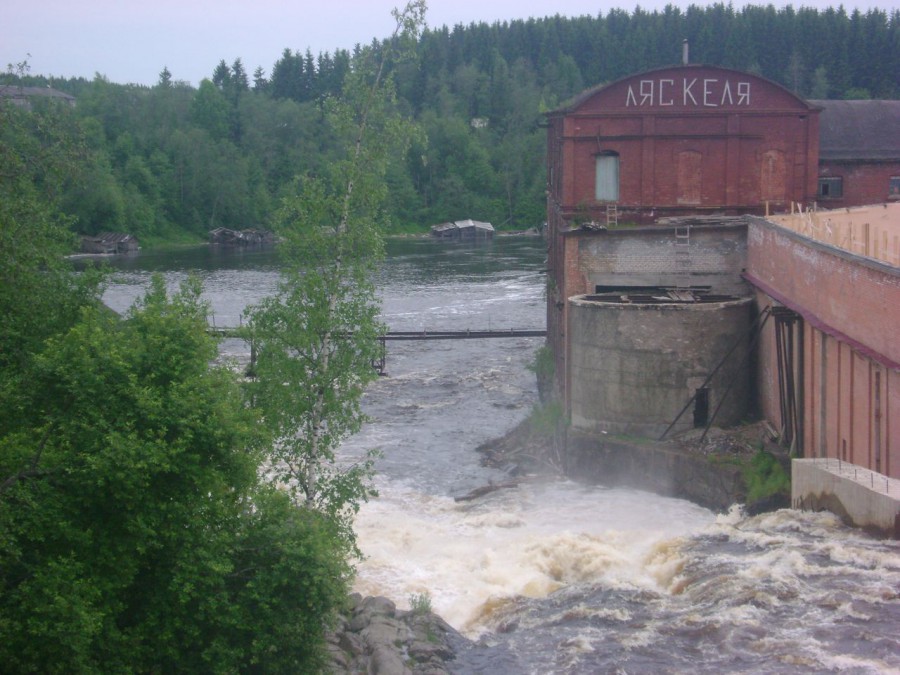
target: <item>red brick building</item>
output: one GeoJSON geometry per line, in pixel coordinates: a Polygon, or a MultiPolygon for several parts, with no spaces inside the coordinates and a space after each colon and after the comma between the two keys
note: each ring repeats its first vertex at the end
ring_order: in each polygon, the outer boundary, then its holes
{"type": "MultiPolygon", "coordinates": [[[[566,303],[571,294],[595,292],[595,285],[581,269],[586,263],[579,253],[579,229],[613,221],[649,223],[661,217],[709,213],[741,214],[783,210],[792,202],[805,202],[817,189],[818,109],[779,85],[755,75],[718,67],[687,65],[648,71],[586,92],[566,106],[548,114],[548,224],[549,246],[548,340],[557,360],[557,389],[565,399],[566,303]]],[[[634,286],[674,285],[671,278],[646,278],[634,286]]],[[[672,253],[661,257],[674,266],[678,241],[668,232],[672,253]]]]}
{"type": "Polygon", "coordinates": [[[549,226],[588,221],[606,222],[607,206],[615,206],[620,220],[643,223],[665,216],[710,212],[740,214],[783,208],[792,201],[805,203],[816,192],[819,132],[818,121],[819,108],[803,100],[781,86],[755,75],[718,67],[687,65],[645,72],[583,93],[568,105],[548,114],[549,226]]]}
{"type": "MultiPolygon", "coordinates": [[[[772,312],[758,347],[755,381],[760,411],[803,456],[840,458],[899,478],[900,354],[897,350],[900,247],[896,229],[880,228],[871,216],[849,229],[838,227],[838,214],[822,214],[819,226],[809,206],[832,209],[876,203],[889,216],[900,199],[900,101],[804,101],[779,85],[751,74],[710,66],[686,65],[648,71],[586,92],[566,106],[548,114],[548,343],[556,358],[556,391],[573,421],[587,426],[624,417],[606,389],[617,376],[633,400],[646,400],[654,382],[636,382],[649,365],[641,350],[664,339],[660,352],[677,354],[672,368],[657,367],[656,382],[674,378],[696,344],[710,338],[704,332],[644,327],[636,320],[627,335],[588,327],[573,320],[572,306],[610,293],[626,302],[641,292],[653,297],[725,294],[739,298],[754,295],[758,312],[772,312]],[[804,231],[786,232],[762,220],[744,220],[742,225],[719,216],[793,213],[795,204],[803,205],[804,231]],[[585,353],[604,351],[608,373],[592,376],[584,374],[602,358],[591,356],[576,362],[574,347],[585,353]],[[635,354],[633,366],[612,366],[635,354]],[[655,226],[632,228],[615,227],[625,223],[655,226]]],[[[700,383],[697,372],[677,383],[685,400],[702,388],[714,403],[715,384],[700,383]]]]}
{"type": "Polygon", "coordinates": [[[900,100],[863,100],[841,101],[822,100],[809,102],[820,108],[819,178],[815,199],[819,207],[830,209],[875,204],[900,200],[900,100]]]}

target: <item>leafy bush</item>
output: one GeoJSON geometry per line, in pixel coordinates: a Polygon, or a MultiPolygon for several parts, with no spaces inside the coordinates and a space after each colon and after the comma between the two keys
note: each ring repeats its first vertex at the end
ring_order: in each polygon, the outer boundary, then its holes
{"type": "Polygon", "coordinates": [[[747,489],[747,502],[754,502],[773,495],[790,492],[790,478],[777,458],[771,453],[760,449],[745,467],[744,472],[744,478],[747,489]]]}
{"type": "Polygon", "coordinates": [[[552,351],[546,344],[536,350],[533,360],[527,365],[528,370],[535,373],[538,379],[547,378],[552,378],[555,372],[555,359],[552,351]]]}
{"type": "Polygon", "coordinates": [[[560,425],[564,420],[564,414],[562,404],[558,402],[551,402],[546,404],[534,406],[531,413],[529,420],[532,432],[538,436],[547,437],[552,437],[558,432],[560,425]]]}
{"type": "Polygon", "coordinates": [[[257,424],[240,399],[233,372],[208,366],[217,349],[205,332],[205,311],[198,284],[191,280],[171,299],[157,276],[144,299],[122,321],[99,308],[85,308],[80,319],[68,332],[47,341],[13,401],[1,395],[10,382],[0,368],[0,413],[26,402],[28,414],[5,415],[0,431],[0,660],[6,672],[241,672],[257,668],[263,672],[321,672],[325,627],[345,598],[351,573],[342,540],[330,519],[292,504],[285,493],[258,482],[257,424]]]}

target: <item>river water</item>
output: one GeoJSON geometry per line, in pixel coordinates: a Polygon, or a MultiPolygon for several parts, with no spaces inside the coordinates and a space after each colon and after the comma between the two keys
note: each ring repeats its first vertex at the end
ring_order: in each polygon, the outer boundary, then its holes
{"type": "MultiPolygon", "coordinates": [[[[670,673],[693,672],[900,673],[900,544],[878,541],[842,525],[834,516],[786,510],[747,519],[736,509],[720,515],[690,503],[638,491],[585,486],[565,480],[535,480],[464,503],[453,499],[504,475],[480,465],[475,446],[510,430],[536,405],[535,378],[527,369],[541,338],[388,343],[387,372],[366,394],[365,408],[373,420],[341,449],[348,461],[371,448],[380,448],[377,483],[381,496],[361,508],[356,529],[366,558],[358,567],[357,591],[388,596],[405,608],[413,594],[429,594],[433,609],[477,644],[454,662],[459,673],[670,673]]],[[[391,240],[380,281],[384,320],[392,330],[536,329],[544,326],[544,243],[539,239],[510,236],[478,247],[421,240],[391,240]]],[[[151,271],[160,271],[173,286],[190,272],[200,274],[217,326],[238,325],[244,307],[276,289],[278,267],[270,251],[228,252],[205,248],[116,260],[117,274],[104,299],[122,312],[146,288],[151,271]]],[[[246,345],[227,339],[221,347],[226,358],[247,361],[246,345]]]]}

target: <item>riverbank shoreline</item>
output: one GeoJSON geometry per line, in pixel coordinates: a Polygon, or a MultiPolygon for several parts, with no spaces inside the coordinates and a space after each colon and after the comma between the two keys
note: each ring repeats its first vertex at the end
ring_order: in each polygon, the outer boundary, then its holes
{"type": "Polygon", "coordinates": [[[529,418],[503,436],[480,445],[477,449],[486,465],[502,469],[509,474],[555,472],[578,482],[614,487],[630,487],[669,497],[681,498],[718,512],[726,512],[735,504],[744,505],[746,512],[752,514],[790,507],[790,493],[770,495],[748,502],[747,471],[753,457],[760,451],[770,452],[789,473],[789,457],[773,441],[771,430],[762,424],[750,424],[732,429],[712,428],[704,437],[702,430],[695,430],[672,440],[662,442],[638,438],[586,433],[568,429],[556,435],[536,430],[529,418]]]}
{"type": "MultiPolygon", "coordinates": [[[[564,439],[554,438],[529,418],[498,438],[489,440],[475,448],[483,464],[502,470],[508,479],[473,491],[456,500],[480,499],[494,491],[520,482],[565,477],[582,483],[639,489],[670,497],[681,498],[718,512],[726,512],[735,504],[745,504],[747,494],[744,468],[753,455],[768,444],[771,448],[770,430],[758,424],[727,430],[712,429],[701,439],[702,430],[664,443],[653,441],[577,434],[568,429],[564,439]]],[[[388,597],[352,595],[349,607],[327,639],[332,673],[410,674],[444,675],[455,672],[460,659],[476,656],[483,644],[466,637],[428,608],[401,610],[388,597]]],[[[785,506],[781,498],[744,506],[745,514],[776,510],[785,506]]]]}

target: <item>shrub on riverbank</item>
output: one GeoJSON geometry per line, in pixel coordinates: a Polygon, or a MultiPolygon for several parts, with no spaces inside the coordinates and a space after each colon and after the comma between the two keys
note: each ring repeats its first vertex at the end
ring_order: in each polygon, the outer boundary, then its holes
{"type": "Polygon", "coordinates": [[[790,476],[776,456],[770,452],[760,449],[744,467],[744,476],[747,488],[747,503],[757,502],[777,496],[784,495],[790,496],[791,485],[790,476]]]}

